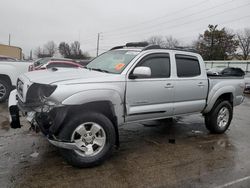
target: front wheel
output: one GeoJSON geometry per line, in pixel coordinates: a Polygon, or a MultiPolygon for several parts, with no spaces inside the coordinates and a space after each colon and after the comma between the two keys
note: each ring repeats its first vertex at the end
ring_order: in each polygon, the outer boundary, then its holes
{"type": "Polygon", "coordinates": [[[217,101],[211,112],[205,115],[205,120],[206,128],[212,133],[221,134],[225,132],[228,128],[230,125],[233,115],[233,108],[230,102],[228,101],[217,101]]]}
{"type": "Polygon", "coordinates": [[[81,168],[86,167],[90,167],[95,166],[100,164],[109,157],[112,152],[115,141],[116,135],[114,127],[111,121],[104,115],[99,113],[91,112],[92,113],[87,113],[83,115],[76,116],[73,120],[69,120],[64,126],[60,132],[58,137],[62,140],[69,140],[75,143],[78,149],[76,150],[60,149],[62,155],[70,165],[81,168]]]}
{"type": "Polygon", "coordinates": [[[0,80],[0,102],[4,102],[9,96],[11,89],[11,85],[7,82],[4,80],[0,80]]]}

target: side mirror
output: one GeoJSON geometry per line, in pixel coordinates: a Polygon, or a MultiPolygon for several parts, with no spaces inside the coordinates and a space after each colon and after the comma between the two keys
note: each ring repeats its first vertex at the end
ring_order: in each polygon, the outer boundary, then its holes
{"type": "Polygon", "coordinates": [[[128,77],[132,79],[139,78],[147,78],[151,76],[151,69],[148,67],[142,66],[138,66],[140,67],[136,67],[133,72],[133,73],[128,77]]]}

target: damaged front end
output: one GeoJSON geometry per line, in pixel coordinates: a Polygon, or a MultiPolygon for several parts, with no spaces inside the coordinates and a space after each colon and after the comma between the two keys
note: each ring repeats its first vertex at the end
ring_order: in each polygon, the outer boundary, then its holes
{"type": "Polygon", "coordinates": [[[10,124],[12,128],[21,128],[19,116],[19,111],[23,114],[30,123],[32,128],[37,132],[41,129],[41,132],[47,136],[55,135],[58,131],[67,114],[67,107],[61,105],[55,102],[49,98],[54,91],[55,91],[58,86],[54,85],[36,84],[38,83],[31,84],[31,86],[23,84],[20,80],[17,85],[17,89],[12,91],[9,98],[10,124]]]}

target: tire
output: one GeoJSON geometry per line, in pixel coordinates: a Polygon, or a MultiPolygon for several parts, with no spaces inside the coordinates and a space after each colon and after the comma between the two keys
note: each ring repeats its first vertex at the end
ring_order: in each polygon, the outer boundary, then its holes
{"type": "Polygon", "coordinates": [[[218,100],[215,104],[211,111],[207,114],[205,116],[205,123],[206,127],[211,133],[220,134],[224,133],[228,128],[230,125],[233,115],[233,108],[230,102],[228,101],[218,100]]]}
{"type": "Polygon", "coordinates": [[[58,135],[60,140],[71,140],[71,141],[79,139],[85,141],[80,141],[81,147],[87,149],[87,152],[78,150],[74,150],[64,149],[60,148],[60,151],[65,160],[72,166],[82,168],[91,167],[99,165],[105,161],[111,154],[113,150],[115,144],[116,138],[116,134],[114,126],[111,121],[107,117],[100,113],[90,112],[83,115],[78,115],[74,118],[69,120],[64,126],[58,135]],[[105,135],[105,143],[101,146],[95,144],[97,138],[104,140],[105,135]],[[99,132],[91,134],[92,127],[96,127],[99,126],[97,130],[100,128],[99,132]],[[91,151],[82,145],[91,147],[94,154],[90,155],[91,151]],[[81,139],[77,138],[79,133],[78,132],[83,133],[81,139]],[[86,134],[86,131],[80,131],[82,130],[86,130],[90,131],[86,134]],[[88,139],[92,136],[92,142],[88,139]],[[96,149],[97,145],[100,149],[96,149]],[[95,134],[95,139],[93,138],[95,134]]]}
{"type": "Polygon", "coordinates": [[[11,90],[11,86],[8,82],[4,80],[0,80],[0,103],[5,101],[9,96],[11,90]]]}

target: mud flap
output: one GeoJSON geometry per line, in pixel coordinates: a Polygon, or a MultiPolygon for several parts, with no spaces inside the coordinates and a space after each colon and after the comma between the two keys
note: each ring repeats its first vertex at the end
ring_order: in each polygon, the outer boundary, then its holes
{"type": "Polygon", "coordinates": [[[10,124],[11,128],[21,128],[20,121],[19,110],[17,104],[17,100],[16,98],[17,92],[18,91],[14,90],[10,93],[8,104],[10,116],[9,115],[10,124]]]}

